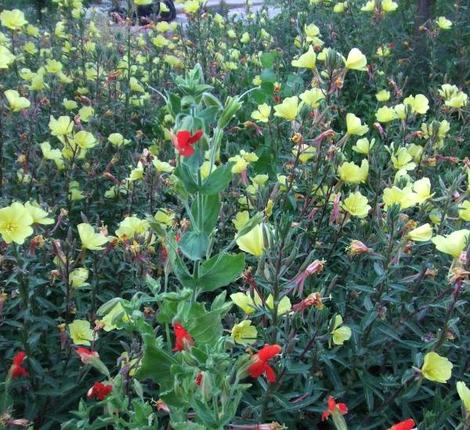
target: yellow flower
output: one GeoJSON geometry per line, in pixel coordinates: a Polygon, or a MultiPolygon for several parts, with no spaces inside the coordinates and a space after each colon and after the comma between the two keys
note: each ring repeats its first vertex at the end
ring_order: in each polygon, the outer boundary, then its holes
{"type": "Polygon", "coordinates": [[[365,55],[357,48],[353,48],[349,53],[347,58],[345,61],[345,66],[346,68],[351,70],[366,71],[367,69],[367,59],[365,55]]]}
{"type": "Polygon", "coordinates": [[[423,95],[419,94],[415,96],[410,96],[404,99],[404,104],[410,106],[412,112],[424,115],[428,110],[429,108],[429,102],[427,98],[423,95]]]}
{"type": "Polygon", "coordinates": [[[91,345],[91,341],[95,338],[94,332],[91,328],[90,322],[83,320],[79,320],[77,319],[68,325],[70,335],[72,342],[76,345],[83,345],[87,346],[91,345]]]}
{"type": "Polygon", "coordinates": [[[341,180],[347,183],[352,184],[357,184],[366,182],[368,175],[369,165],[368,161],[364,159],[361,163],[361,167],[357,165],[352,162],[345,162],[338,168],[338,172],[341,180]]]}
{"type": "Polygon", "coordinates": [[[272,107],[265,103],[258,106],[256,111],[252,111],[251,118],[257,121],[261,122],[266,123],[269,121],[269,117],[271,113],[271,111],[272,107]]]}
{"type": "Polygon", "coordinates": [[[149,5],[153,3],[153,0],[134,0],[135,5],[141,6],[144,5],[149,5]]]}
{"type": "Polygon", "coordinates": [[[69,281],[70,285],[74,288],[79,288],[88,285],[87,281],[89,274],[89,273],[88,269],[84,268],[75,268],[69,275],[69,281]]]}
{"type": "MultiPolygon", "coordinates": [[[[289,312],[290,311],[292,306],[289,297],[285,296],[278,303],[277,315],[280,316],[285,314],[289,312]]],[[[268,309],[273,310],[274,308],[274,301],[272,294],[269,294],[269,295],[266,300],[265,303],[268,309]]]]}
{"type": "Polygon", "coordinates": [[[246,225],[249,220],[249,212],[247,211],[243,211],[241,212],[237,212],[236,216],[235,217],[232,221],[237,231],[239,231],[246,225]]]}
{"type": "Polygon", "coordinates": [[[292,60],[291,63],[292,66],[298,68],[304,68],[311,69],[315,68],[316,62],[316,55],[314,51],[313,46],[310,45],[307,52],[303,54],[297,59],[292,60]]]}
{"type": "MultiPolygon", "coordinates": [[[[395,169],[400,170],[412,170],[416,168],[416,163],[414,163],[412,157],[404,147],[400,147],[397,151],[391,153],[391,160],[393,165],[395,169]]],[[[393,151],[393,146],[392,149],[393,151]]]]}
{"type": "Polygon", "coordinates": [[[417,204],[417,199],[416,194],[412,191],[411,187],[406,187],[403,189],[393,186],[394,187],[384,189],[383,197],[383,201],[385,205],[385,210],[388,210],[388,208],[396,204],[400,206],[401,209],[406,209],[411,207],[417,204]]]}
{"type": "Polygon", "coordinates": [[[299,108],[299,100],[297,96],[292,96],[294,97],[289,97],[284,99],[282,103],[274,107],[275,113],[274,115],[281,118],[292,121],[296,118],[299,108]]]}
{"type": "Polygon", "coordinates": [[[94,115],[94,109],[90,106],[83,106],[78,112],[80,119],[83,122],[88,122],[90,118],[94,115]]]}
{"type": "Polygon", "coordinates": [[[398,4],[395,2],[391,0],[382,0],[382,8],[384,12],[390,12],[394,11],[398,8],[398,4]]]}
{"type": "Polygon", "coordinates": [[[70,134],[73,129],[73,124],[71,120],[68,116],[60,116],[57,120],[51,115],[49,123],[49,128],[53,136],[58,136],[58,137],[70,134]]]}
{"type": "Polygon", "coordinates": [[[425,177],[421,179],[414,182],[412,187],[414,192],[416,193],[415,199],[417,204],[420,204],[426,201],[430,198],[431,198],[433,194],[431,194],[431,184],[429,178],[425,177]]]}
{"type": "Polygon", "coordinates": [[[370,0],[366,2],[366,4],[361,7],[361,11],[366,12],[373,12],[375,8],[375,0],[370,0]]]}
{"type": "Polygon", "coordinates": [[[0,21],[3,26],[11,30],[18,30],[22,28],[27,22],[24,16],[23,12],[17,9],[12,10],[5,10],[0,13],[0,21]]]}
{"type": "Polygon", "coordinates": [[[366,125],[362,125],[361,120],[360,118],[359,118],[355,115],[351,113],[348,113],[346,117],[347,130],[347,134],[361,136],[365,134],[369,129],[370,128],[366,125]]]}
{"type": "Polygon", "coordinates": [[[171,165],[167,162],[162,161],[155,157],[152,163],[158,173],[171,173],[174,171],[175,167],[171,165]]]}
{"type": "Polygon", "coordinates": [[[360,138],[362,139],[358,139],[356,143],[352,148],[355,152],[365,155],[368,155],[370,151],[373,147],[375,143],[375,139],[371,139],[371,141],[370,141],[366,138],[360,138]]]}
{"type": "Polygon", "coordinates": [[[46,141],[47,142],[44,142],[39,145],[41,149],[43,156],[46,160],[53,160],[55,163],[58,169],[60,170],[64,168],[64,164],[62,154],[60,150],[58,149],[52,149],[50,143],[46,141]]]}
{"type": "Polygon", "coordinates": [[[458,381],[456,385],[457,392],[459,396],[462,401],[465,408],[468,413],[470,413],[470,390],[463,381],[458,381]]]}
{"type": "Polygon", "coordinates": [[[257,307],[261,306],[262,302],[261,299],[255,290],[253,297],[247,293],[235,293],[230,295],[231,300],[248,315],[254,313],[257,307]]]}
{"type": "Polygon", "coordinates": [[[104,249],[103,246],[105,244],[109,241],[109,238],[100,233],[95,233],[94,228],[90,224],[84,223],[80,223],[77,227],[82,245],[82,249],[95,250],[100,250],[104,249]]]}
{"type": "Polygon", "coordinates": [[[11,111],[16,112],[29,108],[31,104],[30,101],[26,98],[19,95],[18,91],[14,90],[6,90],[4,93],[6,98],[7,98],[11,111]]]}
{"type": "Polygon", "coordinates": [[[148,231],[150,225],[148,221],[140,219],[135,216],[128,216],[124,220],[120,222],[119,227],[115,232],[116,236],[122,239],[132,239],[137,235],[141,235],[148,231]]]}
{"type": "Polygon", "coordinates": [[[438,354],[434,352],[430,352],[425,355],[423,365],[421,371],[424,377],[429,380],[434,382],[445,383],[451,378],[453,365],[446,357],[443,357],[438,354]]]}
{"type": "Polygon", "coordinates": [[[14,242],[19,245],[23,244],[27,237],[33,234],[33,230],[31,226],[33,223],[33,219],[28,211],[21,203],[15,202],[10,205],[10,206],[0,209],[0,234],[5,242],[8,243],[14,242]]]}
{"type": "Polygon", "coordinates": [[[156,222],[165,226],[171,226],[175,217],[175,214],[169,210],[165,209],[160,209],[155,213],[154,218],[156,222]]]}
{"type": "Polygon", "coordinates": [[[470,200],[467,200],[460,204],[458,208],[459,218],[460,218],[465,221],[470,221],[470,200]]]}
{"type": "Polygon", "coordinates": [[[189,0],[184,3],[184,12],[187,14],[193,14],[199,10],[200,6],[199,1],[195,0],[189,0]]]}
{"type": "Polygon", "coordinates": [[[321,100],[325,99],[325,95],[323,91],[318,88],[314,88],[310,90],[307,90],[301,94],[300,93],[300,98],[304,103],[312,108],[318,108],[321,100]]]}
{"type": "Polygon", "coordinates": [[[53,218],[48,218],[47,216],[47,212],[42,209],[36,202],[30,203],[31,202],[26,202],[25,207],[29,214],[32,218],[33,220],[33,224],[37,224],[48,225],[55,223],[53,218]]]}
{"type": "Polygon", "coordinates": [[[336,13],[343,13],[345,10],[348,4],[347,2],[341,2],[336,4],[335,4],[333,8],[333,12],[336,13]]]}
{"type": "Polygon", "coordinates": [[[108,140],[113,146],[118,147],[123,146],[121,145],[126,145],[131,142],[130,141],[130,140],[124,138],[122,134],[118,133],[113,133],[108,136],[108,140]]]}
{"type": "Polygon", "coordinates": [[[457,230],[446,236],[439,235],[433,238],[432,241],[436,247],[436,249],[442,252],[450,255],[457,259],[466,247],[470,238],[470,230],[466,229],[461,230],[457,230]]]}
{"type": "Polygon", "coordinates": [[[121,303],[117,302],[112,308],[107,311],[105,316],[99,321],[104,324],[103,329],[107,332],[111,331],[117,328],[119,322],[126,322],[130,319],[127,313],[121,303]]]}
{"type": "Polygon", "coordinates": [[[336,315],[334,321],[333,329],[331,333],[332,335],[332,340],[335,345],[343,345],[345,341],[350,340],[352,333],[351,329],[347,326],[343,324],[343,319],[341,315],[336,315]]]}
{"type": "Polygon", "coordinates": [[[96,146],[97,142],[94,136],[89,132],[82,130],[75,134],[71,143],[79,147],[79,148],[84,150],[92,148],[96,146]]]}
{"type": "Polygon", "coordinates": [[[360,218],[365,218],[368,214],[371,207],[368,203],[367,197],[363,196],[358,190],[358,192],[352,193],[345,199],[342,207],[346,211],[352,216],[360,218]]]}
{"type": "Polygon", "coordinates": [[[258,224],[252,229],[247,233],[237,238],[236,241],[237,244],[240,249],[248,253],[258,257],[264,253],[265,248],[263,226],[262,224],[258,224]]]}
{"type": "Polygon", "coordinates": [[[441,16],[436,19],[436,23],[440,29],[444,30],[448,30],[452,27],[453,23],[450,20],[443,16],[441,16]]]}
{"type": "Polygon", "coordinates": [[[407,108],[403,103],[393,106],[395,107],[393,108],[397,117],[401,120],[405,120],[406,118],[408,109],[407,108]]]}
{"type": "Polygon", "coordinates": [[[12,64],[15,59],[15,56],[11,53],[9,49],[4,46],[0,45],[0,70],[2,69],[6,69],[8,68],[10,64],[12,64]]]}
{"type": "Polygon", "coordinates": [[[390,122],[398,118],[398,116],[394,108],[388,107],[389,106],[384,106],[380,108],[379,108],[376,113],[376,117],[377,121],[381,123],[385,123],[390,122]]]}
{"type": "Polygon", "coordinates": [[[410,231],[407,235],[409,239],[413,241],[420,242],[428,241],[432,238],[432,234],[433,234],[432,228],[429,223],[427,223],[410,231]]]}
{"type": "Polygon", "coordinates": [[[376,93],[376,97],[377,101],[381,102],[385,102],[389,100],[390,98],[390,92],[387,90],[383,89],[376,93]]]}
{"type": "Polygon", "coordinates": [[[142,162],[139,161],[136,168],[132,169],[128,179],[131,182],[137,181],[143,179],[144,175],[144,167],[142,163],[142,162]]]}
{"type": "Polygon", "coordinates": [[[231,336],[235,343],[243,345],[247,345],[255,343],[257,339],[257,330],[255,326],[251,326],[251,320],[244,320],[238,324],[234,325],[231,331],[231,336]]]}

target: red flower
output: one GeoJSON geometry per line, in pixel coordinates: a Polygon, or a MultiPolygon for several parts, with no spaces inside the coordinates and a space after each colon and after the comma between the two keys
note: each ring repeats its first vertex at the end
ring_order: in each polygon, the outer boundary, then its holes
{"type": "Polygon", "coordinates": [[[10,369],[10,374],[12,378],[26,377],[28,376],[28,372],[22,365],[26,357],[26,353],[24,351],[20,351],[14,356],[12,365],[10,369]]]}
{"type": "Polygon", "coordinates": [[[94,358],[99,358],[99,354],[97,352],[84,347],[77,347],[76,350],[75,350],[80,357],[81,361],[85,364],[89,364],[94,358]]]}
{"type": "Polygon", "coordinates": [[[392,426],[389,430],[411,430],[416,427],[414,426],[416,425],[413,419],[409,419],[405,420],[392,426]]]}
{"type": "Polygon", "coordinates": [[[176,139],[173,139],[173,143],[179,154],[184,157],[188,157],[192,156],[195,152],[193,146],[203,135],[203,131],[199,130],[193,135],[187,130],[181,130],[183,131],[178,131],[176,135],[176,139]]]}
{"type": "Polygon", "coordinates": [[[282,348],[279,345],[276,344],[272,345],[266,345],[257,353],[252,357],[252,363],[247,370],[251,377],[256,378],[264,374],[270,383],[274,383],[276,380],[276,375],[273,369],[268,363],[268,361],[280,353],[282,348]]]}
{"type": "Polygon", "coordinates": [[[187,348],[191,347],[194,343],[193,339],[189,333],[182,325],[178,323],[174,323],[173,326],[175,337],[175,345],[172,351],[182,351],[187,348]]]}
{"type": "Polygon", "coordinates": [[[203,378],[203,374],[204,373],[200,372],[196,375],[194,383],[199,386],[202,384],[203,378]]]}
{"type": "Polygon", "coordinates": [[[336,403],[335,399],[331,396],[329,396],[327,402],[328,407],[327,408],[322,414],[322,421],[323,421],[327,420],[330,415],[336,411],[339,411],[340,415],[344,415],[348,413],[348,409],[346,404],[344,403],[336,403]]]}
{"type": "Polygon", "coordinates": [[[98,400],[104,400],[111,392],[113,388],[112,385],[107,385],[100,382],[95,382],[93,386],[88,390],[87,397],[90,399],[96,398],[98,400]]]}

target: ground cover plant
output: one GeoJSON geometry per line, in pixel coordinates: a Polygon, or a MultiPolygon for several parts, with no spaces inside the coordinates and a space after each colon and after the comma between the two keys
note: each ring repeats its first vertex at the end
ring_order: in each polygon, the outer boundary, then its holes
{"type": "MultiPolygon", "coordinates": [[[[63,429],[460,429],[470,429],[469,293],[470,257],[470,132],[468,99],[470,7],[463,1],[273,1],[254,13],[248,3],[242,16],[207,9],[197,0],[183,3],[186,22],[157,22],[142,26],[89,9],[79,0],[50,1],[38,23],[33,10],[0,5],[0,366],[0,428],[63,429]]],[[[129,16],[146,0],[128,1],[129,16]]]]}

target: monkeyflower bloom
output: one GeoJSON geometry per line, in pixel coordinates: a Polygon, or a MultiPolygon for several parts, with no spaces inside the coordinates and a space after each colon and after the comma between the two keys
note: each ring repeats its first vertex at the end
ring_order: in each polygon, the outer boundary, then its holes
{"type": "Polygon", "coordinates": [[[175,338],[175,345],[173,351],[181,352],[186,349],[190,349],[193,345],[194,341],[192,337],[189,333],[182,325],[178,323],[174,323],[173,326],[175,338]]]}
{"type": "Polygon", "coordinates": [[[348,406],[344,403],[337,403],[333,397],[329,395],[327,402],[327,409],[324,410],[321,417],[322,421],[325,421],[331,416],[335,424],[337,429],[345,429],[347,428],[343,417],[342,416],[348,413],[348,406]]]}
{"type": "Polygon", "coordinates": [[[413,430],[415,427],[415,421],[412,419],[407,419],[390,427],[388,430],[413,430]]]}
{"type": "Polygon", "coordinates": [[[20,351],[14,356],[12,366],[10,367],[9,374],[13,379],[21,377],[27,377],[28,375],[28,371],[23,367],[23,363],[26,357],[26,353],[24,351],[20,351]]]}
{"type": "Polygon", "coordinates": [[[99,356],[98,352],[89,349],[84,347],[77,347],[75,351],[79,356],[83,364],[90,364],[93,360],[99,358],[99,356]]]}
{"type": "Polygon", "coordinates": [[[193,145],[200,140],[204,132],[201,130],[196,131],[193,135],[189,130],[182,130],[177,132],[176,136],[173,140],[173,144],[180,155],[184,157],[189,157],[193,155],[195,151],[193,145]]]}
{"type": "Polygon", "coordinates": [[[104,400],[112,391],[113,388],[112,385],[107,385],[100,382],[95,382],[93,386],[88,390],[87,395],[88,399],[92,399],[94,398],[100,401],[104,400]]]}
{"type": "Polygon", "coordinates": [[[257,378],[264,374],[269,382],[273,384],[276,380],[276,375],[274,371],[268,362],[273,358],[278,355],[279,355],[282,349],[278,344],[270,345],[266,344],[264,347],[251,357],[251,363],[248,368],[248,372],[251,377],[257,378]]]}
{"type": "Polygon", "coordinates": [[[427,379],[431,381],[441,383],[445,383],[451,378],[453,365],[447,358],[441,356],[435,352],[430,352],[425,355],[423,365],[421,369],[422,375],[427,379]]]}

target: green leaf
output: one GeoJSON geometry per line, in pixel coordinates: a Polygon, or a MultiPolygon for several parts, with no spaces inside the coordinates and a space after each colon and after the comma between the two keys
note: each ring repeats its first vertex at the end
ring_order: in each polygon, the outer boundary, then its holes
{"type": "Polygon", "coordinates": [[[170,371],[171,366],[178,363],[173,357],[163,350],[159,348],[152,342],[146,342],[144,337],[144,353],[141,365],[136,374],[139,379],[151,378],[164,389],[170,389],[173,384],[173,377],[170,371]]]}
{"type": "Polygon", "coordinates": [[[201,190],[202,193],[208,195],[216,194],[224,190],[230,182],[232,178],[232,174],[231,170],[234,163],[230,162],[225,165],[218,168],[212,172],[202,185],[201,190]]]}
{"type": "Polygon", "coordinates": [[[234,281],[239,277],[245,266],[245,259],[244,254],[223,254],[221,253],[204,262],[201,266],[197,283],[202,291],[212,291],[218,288],[228,285],[234,281]]]}
{"type": "Polygon", "coordinates": [[[197,225],[197,229],[209,235],[212,231],[216,225],[221,205],[220,198],[218,194],[213,194],[211,195],[205,195],[200,199],[195,199],[192,205],[191,210],[194,219],[197,223],[199,207],[200,204],[202,206],[200,210],[203,215],[201,225],[197,225]]]}
{"type": "Polygon", "coordinates": [[[260,76],[262,81],[265,82],[272,82],[272,83],[276,82],[277,79],[275,74],[273,70],[268,68],[267,68],[262,71],[260,76]]]}
{"type": "Polygon", "coordinates": [[[269,52],[263,52],[260,57],[260,61],[263,67],[267,69],[271,69],[273,66],[274,61],[277,57],[278,55],[276,51],[273,51],[269,52]]]}
{"type": "Polygon", "coordinates": [[[179,247],[185,256],[192,260],[199,260],[203,258],[206,254],[209,243],[208,235],[204,232],[196,231],[193,230],[186,233],[181,240],[179,244],[179,247]]]}
{"type": "Polygon", "coordinates": [[[174,172],[175,176],[179,178],[183,184],[185,189],[189,193],[193,193],[198,192],[199,188],[196,181],[189,168],[188,165],[181,163],[176,168],[174,172]]]}

